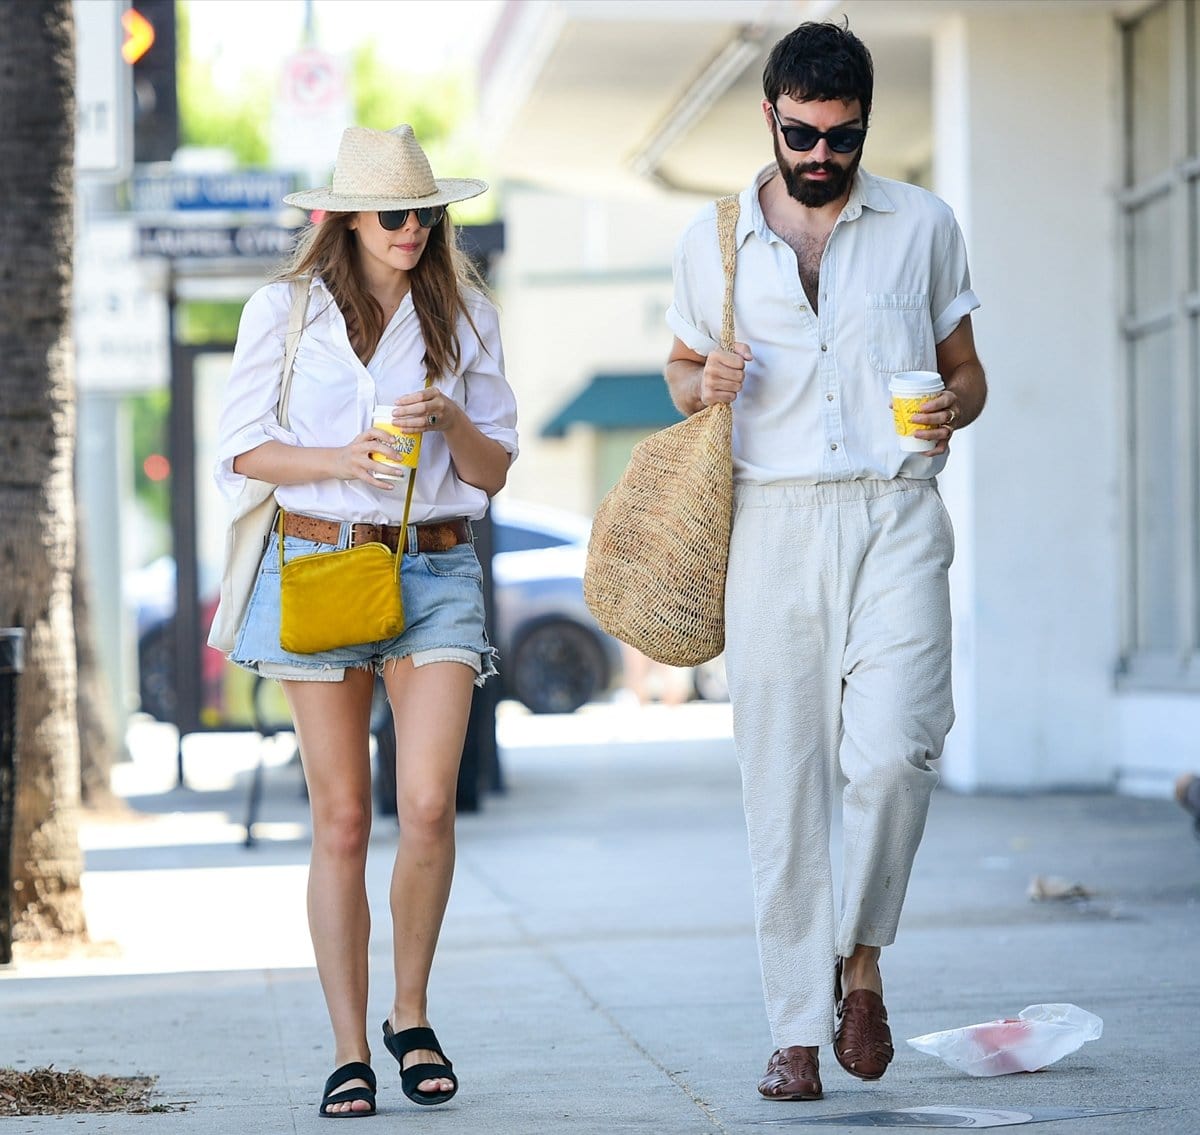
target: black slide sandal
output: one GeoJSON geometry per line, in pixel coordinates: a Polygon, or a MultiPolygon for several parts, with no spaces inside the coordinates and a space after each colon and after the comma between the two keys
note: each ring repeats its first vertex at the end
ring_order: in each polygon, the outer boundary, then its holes
{"type": "Polygon", "coordinates": [[[350,1062],[335,1070],[326,1081],[319,1111],[321,1117],[336,1118],[352,1118],[373,1116],[376,1112],[376,1077],[370,1066],[362,1062],[350,1062]],[[357,1101],[364,1101],[370,1104],[369,1110],[353,1110],[342,1112],[329,1112],[328,1107],[357,1101]],[[364,1080],[369,1087],[355,1087],[337,1091],[343,1084],[356,1079],[364,1080]]]}
{"type": "Polygon", "coordinates": [[[449,1101],[458,1091],[458,1080],[452,1069],[452,1063],[445,1055],[432,1029],[425,1027],[417,1027],[394,1032],[389,1022],[385,1020],[383,1030],[385,1046],[401,1066],[401,1083],[404,1094],[415,1103],[423,1105],[436,1105],[449,1101]],[[426,1049],[437,1053],[444,1060],[444,1064],[421,1063],[407,1068],[403,1067],[403,1059],[410,1051],[426,1049]],[[417,1089],[420,1083],[430,1079],[450,1079],[454,1085],[449,1091],[423,1092],[417,1089]]]}

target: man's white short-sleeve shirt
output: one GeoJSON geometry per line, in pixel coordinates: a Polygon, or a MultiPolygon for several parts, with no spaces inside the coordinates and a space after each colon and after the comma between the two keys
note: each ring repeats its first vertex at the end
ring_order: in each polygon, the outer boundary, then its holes
{"type": "MultiPolygon", "coordinates": [[[[767,226],[759,200],[759,189],[779,171],[773,163],[740,196],[734,300],[736,338],[752,349],[744,386],[734,405],[734,477],[739,482],[764,483],[791,479],[808,483],[897,477],[926,478],[937,475],[946,460],[900,450],[890,409],[889,378],[900,370],[936,370],[936,348],[979,303],[971,287],[963,237],[950,207],[919,187],[857,171],[849,198],[829,238],[820,267],[819,313],[813,312],[801,284],[795,251],[767,226]]],[[[715,204],[708,204],[685,230],[676,247],[673,299],[666,319],[678,339],[703,356],[719,346],[724,281],[717,238],[715,204]]]]}

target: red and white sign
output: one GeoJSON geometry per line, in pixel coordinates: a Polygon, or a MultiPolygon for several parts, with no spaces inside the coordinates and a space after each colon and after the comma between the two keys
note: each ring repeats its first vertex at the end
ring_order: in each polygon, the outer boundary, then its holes
{"type": "Polygon", "coordinates": [[[333,164],[343,130],[351,123],[351,101],[346,63],[341,57],[315,49],[303,49],[287,57],[283,63],[279,88],[271,125],[271,163],[277,168],[299,170],[312,185],[326,177],[333,164]]]}
{"type": "Polygon", "coordinates": [[[284,63],[280,89],[281,102],[288,111],[297,115],[322,114],[345,103],[347,95],[345,67],[339,57],[314,49],[293,53],[284,63]]]}

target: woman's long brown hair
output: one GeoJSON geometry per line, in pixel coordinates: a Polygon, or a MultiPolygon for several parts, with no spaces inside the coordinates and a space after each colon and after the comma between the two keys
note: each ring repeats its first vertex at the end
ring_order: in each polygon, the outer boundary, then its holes
{"type": "MultiPolygon", "coordinates": [[[[461,360],[461,347],[457,333],[458,315],[463,314],[478,338],[479,334],[466,305],[464,293],[468,288],[486,294],[486,288],[467,256],[458,249],[454,226],[447,211],[440,223],[432,228],[423,254],[409,276],[414,308],[418,318],[425,347],[425,368],[431,382],[456,371],[461,360]]],[[[349,225],[356,213],[330,212],[303,233],[291,262],[277,279],[292,280],[319,274],[343,314],[352,347],[365,364],[376,350],[385,328],[382,308],[368,290],[359,270],[356,237],[349,225]]]]}

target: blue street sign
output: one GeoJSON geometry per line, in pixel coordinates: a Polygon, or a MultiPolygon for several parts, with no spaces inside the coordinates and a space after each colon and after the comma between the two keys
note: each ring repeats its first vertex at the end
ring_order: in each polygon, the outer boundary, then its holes
{"type": "Polygon", "coordinates": [[[134,211],[158,213],[185,211],[265,211],[282,208],[282,196],[294,190],[296,178],[292,173],[258,170],[241,170],[219,173],[192,173],[142,174],[134,176],[132,184],[132,204],[134,211]]]}

